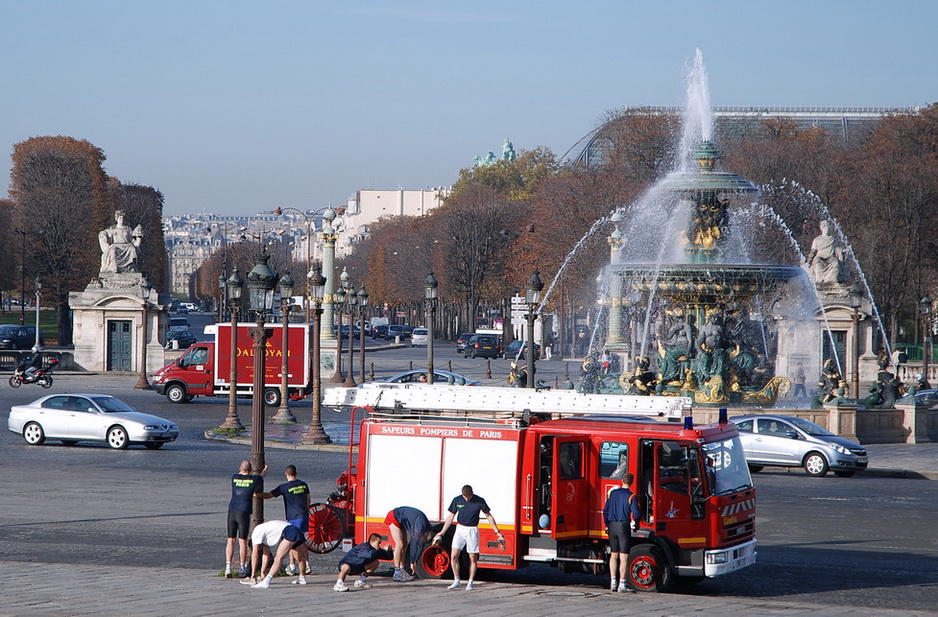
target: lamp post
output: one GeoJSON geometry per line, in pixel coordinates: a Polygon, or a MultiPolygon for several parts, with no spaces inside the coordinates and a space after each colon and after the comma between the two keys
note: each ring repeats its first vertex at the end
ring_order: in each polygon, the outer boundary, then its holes
{"type": "Polygon", "coordinates": [[[526,296],[529,312],[525,315],[527,322],[526,358],[527,362],[527,388],[535,388],[535,381],[534,377],[535,367],[534,327],[537,316],[536,311],[540,303],[541,296],[541,292],[544,286],[539,276],[539,271],[535,270],[527,283],[526,296]]]}
{"type": "Polygon", "coordinates": [[[20,302],[21,306],[20,325],[25,325],[26,285],[26,265],[25,261],[26,257],[26,243],[27,233],[21,229],[15,229],[16,233],[20,234],[22,239],[21,252],[21,293],[20,302]]]}
{"type": "Polygon", "coordinates": [[[436,308],[438,282],[431,271],[427,276],[425,280],[426,319],[428,332],[427,349],[427,384],[434,384],[434,342],[433,319],[436,308]]]}
{"type": "MultiPolygon", "coordinates": [[[[265,245],[257,258],[257,262],[247,277],[247,284],[250,308],[257,314],[256,327],[250,329],[249,333],[253,341],[254,365],[252,404],[252,432],[251,436],[252,450],[251,455],[252,473],[260,475],[266,466],[264,448],[265,427],[264,408],[264,392],[266,361],[266,342],[272,334],[271,330],[265,328],[265,315],[273,306],[273,292],[277,276],[268,265],[269,255],[265,245]]],[[[257,495],[254,502],[252,521],[253,526],[263,522],[263,500],[257,495]]]]}
{"type": "MultiPolygon", "coordinates": [[[[149,320],[148,315],[149,299],[151,288],[147,283],[143,282],[138,289],[142,300],[141,346],[140,351],[140,374],[137,382],[133,387],[137,390],[151,390],[152,387],[147,378],[147,351],[149,320]]],[[[37,335],[37,346],[38,344],[38,318],[39,290],[40,286],[38,276],[37,278],[37,325],[36,329],[37,335]]]]}
{"type": "Polygon", "coordinates": [[[311,358],[312,368],[311,372],[312,382],[312,414],[310,426],[303,439],[304,443],[330,443],[331,439],[325,432],[321,422],[321,381],[320,326],[319,320],[322,314],[322,303],[326,281],[322,274],[320,265],[317,265],[307,273],[309,297],[307,302],[313,305],[312,315],[313,319],[312,343],[313,349],[311,358]]]}
{"type": "MultiPolygon", "coordinates": [[[[338,319],[336,356],[335,367],[335,371],[331,379],[331,383],[344,383],[345,379],[342,373],[342,309],[344,305],[345,291],[340,287],[332,294],[334,314],[338,319]]],[[[326,311],[324,307],[324,320],[326,311]]],[[[331,326],[328,330],[332,331],[331,326]]]]}
{"type": "Polygon", "coordinates": [[[284,423],[295,423],[296,419],[288,407],[289,394],[288,386],[289,365],[288,361],[289,311],[293,290],[295,284],[290,274],[286,272],[279,282],[279,287],[281,298],[282,328],[281,381],[281,399],[277,412],[272,421],[284,423]]]}
{"type": "Polygon", "coordinates": [[[850,296],[850,303],[853,309],[851,317],[853,324],[853,335],[854,339],[853,358],[852,383],[853,396],[859,402],[860,397],[859,390],[859,368],[860,346],[860,333],[859,324],[862,319],[862,315],[859,311],[861,300],[860,296],[854,294],[850,296]]]}
{"type": "Polygon", "coordinates": [[[358,300],[356,292],[353,286],[347,281],[343,281],[343,286],[348,283],[349,287],[346,291],[345,298],[346,298],[349,326],[348,367],[345,380],[344,385],[348,387],[354,387],[357,385],[354,378],[354,321],[358,300]]]}
{"type": "Polygon", "coordinates": [[[929,362],[931,353],[929,348],[931,340],[931,315],[932,309],[930,296],[925,295],[920,302],[920,312],[922,317],[923,329],[923,371],[924,388],[930,388],[929,371],[929,362]]]}
{"type": "Polygon", "coordinates": [[[40,341],[39,337],[40,329],[40,313],[41,287],[42,287],[40,278],[37,276],[35,280],[36,311],[35,312],[35,339],[34,346],[39,348],[40,341]]]}
{"type": "Polygon", "coordinates": [[[224,272],[218,276],[218,313],[217,322],[221,322],[224,318],[224,302],[226,287],[226,276],[224,272]]]}
{"type": "Polygon", "coordinates": [[[359,382],[364,384],[366,380],[365,373],[365,331],[364,324],[365,310],[368,303],[368,299],[369,295],[363,283],[357,294],[358,299],[360,330],[359,343],[359,353],[360,363],[359,382]]]}
{"type": "Polygon", "coordinates": [[[233,272],[226,282],[228,303],[230,314],[230,375],[229,382],[230,386],[229,395],[228,413],[221,427],[225,429],[244,430],[244,426],[239,420],[237,412],[237,318],[244,282],[236,266],[233,272]]]}

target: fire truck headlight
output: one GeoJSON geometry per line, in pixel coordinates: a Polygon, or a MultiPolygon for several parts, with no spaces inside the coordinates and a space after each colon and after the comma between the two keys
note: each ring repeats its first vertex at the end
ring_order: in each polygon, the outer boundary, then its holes
{"type": "Polygon", "coordinates": [[[718,552],[716,553],[708,553],[707,558],[708,563],[713,564],[722,564],[726,563],[727,559],[727,552],[718,552]]]}

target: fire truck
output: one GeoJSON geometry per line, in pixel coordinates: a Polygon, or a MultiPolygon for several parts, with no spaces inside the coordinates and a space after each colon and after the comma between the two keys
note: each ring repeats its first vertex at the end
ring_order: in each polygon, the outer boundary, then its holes
{"type": "MultiPolygon", "coordinates": [[[[678,397],[642,397],[487,387],[468,387],[415,384],[369,384],[358,388],[332,388],[325,391],[325,405],[354,408],[352,423],[358,444],[350,444],[349,470],[340,477],[328,503],[311,506],[309,546],[319,553],[364,541],[372,533],[389,534],[384,519],[389,510],[405,505],[421,509],[439,530],[450,502],[466,483],[487,501],[506,542],[500,544],[490,526],[482,522],[479,568],[514,570],[536,563],[550,564],[565,572],[606,573],[609,549],[602,511],[608,492],[621,485],[621,475],[631,471],[642,516],[628,559],[628,584],[637,591],[660,591],[729,573],[756,563],[755,492],[736,430],[722,411],[720,423],[694,427],[690,400],[678,397]],[[364,418],[355,420],[358,410],[365,410],[364,418]]],[[[416,572],[422,577],[441,577],[448,573],[450,532],[441,544],[425,548],[416,572]]]]}

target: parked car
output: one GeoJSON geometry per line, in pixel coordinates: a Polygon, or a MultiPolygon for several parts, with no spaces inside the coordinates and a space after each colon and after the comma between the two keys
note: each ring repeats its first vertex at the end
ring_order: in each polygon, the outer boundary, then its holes
{"type": "Polygon", "coordinates": [[[427,346],[429,339],[429,332],[427,328],[414,328],[411,337],[411,346],[427,346]]]}
{"type": "Polygon", "coordinates": [[[402,341],[406,340],[409,336],[408,330],[406,330],[404,325],[396,324],[389,324],[385,332],[384,336],[386,340],[394,340],[397,336],[402,341]]]}
{"type": "MultiPolygon", "coordinates": [[[[457,385],[477,386],[482,383],[459,374],[444,370],[434,369],[434,385],[457,385]]],[[[425,369],[417,369],[404,372],[378,381],[389,383],[416,383],[425,382],[425,377],[427,373],[425,369]]]]}
{"type": "Polygon", "coordinates": [[[456,353],[463,353],[467,344],[469,340],[473,335],[473,333],[462,333],[457,337],[456,342],[456,353]]]}
{"type": "MultiPolygon", "coordinates": [[[[526,351],[526,341],[516,340],[510,343],[504,350],[503,357],[508,358],[521,360],[526,359],[525,353],[526,351]]],[[[539,343],[534,342],[535,358],[540,358],[541,347],[539,343]]]]}
{"type": "Polygon", "coordinates": [[[177,314],[188,314],[190,311],[187,305],[183,304],[180,304],[176,309],[177,314]]]}
{"type": "Polygon", "coordinates": [[[902,404],[915,405],[921,407],[931,408],[938,404],[938,389],[927,389],[918,391],[914,394],[906,395],[895,402],[902,404]]]}
{"type": "Polygon", "coordinates": [[[112,448],[124,449],[133,444],[142,444],[149,449],[157,449],[179,437],[179,428],[174,422],[157,416],[138,412],[119,399],[105,394],[53,394],[38,399],[32,403],[12,407],[8,418],[8,430],[21,435],[29,445],[41,445],[48,439],[58,439],[65,445],[73,445],[80,441],[95,441],[104,442],[112,448]]]}
{"type": "Polygon", "coordinates": [[[468,341],[463,353],[464,357],[469,358],[485,357],[490,358],[498,358],[503,354],[496,335],[484,334],[475,334],[468,341]]]}
{"type": "MultiPolygon", "coordinates": [[[[36,335],[36,327],[24,325],[8,325],[0,325],[0,349],[30,349],[35,345],[36,335]]],[[[39,335],[39,342],[40,346],[45,344],[44,334],[40,328],[39,335]]]]}
{"type": "MultiPolygon", "coordinates": [[[[341,329],[341,339],[348,339],[349,335],[350,326],[347,324],[342,324],[341,329]]],[[[360,328],[356,323],[352,329],[353,335],[357,341],[360,334],[360,328]]],[[[337,324],[333,324],[333,335],[338,337],[339,328],[337,324]]]]}
{"type": "Polygon", "coordinates": [[[754,473],[761,471],[766,466],[803,467],[810,476],[822,477],[831,469],[838,477],[849,477],[868,467],[868,454],[866,449],[859,444],[834,434],[813,422],[793,416],[767,415],[750,415],[730,418],[737,428],[750,470],[754,473]]]}
{"type": "Polygon", "coordinates": [[[166,333],[166,349],[186,349],[198,341],[195,336],[190,330],[172,330],[166,333]]]}

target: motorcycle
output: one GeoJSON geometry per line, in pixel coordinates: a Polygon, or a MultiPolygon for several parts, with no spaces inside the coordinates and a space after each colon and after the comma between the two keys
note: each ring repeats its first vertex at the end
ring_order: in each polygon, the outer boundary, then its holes
{"type": "Polygon", "coordinates": [[[37,369],[32,376],[26,374],[27,365],[22,364],[15,369],[14,373],[9,379],[9,385],[14,388],[18,388],[23,384],[30,384],[35,383],[45,389],[50,389],[53,383],[52,370],[58,364],[58,360],[54,358],[49,361],[48,366],[37,369]]]}

